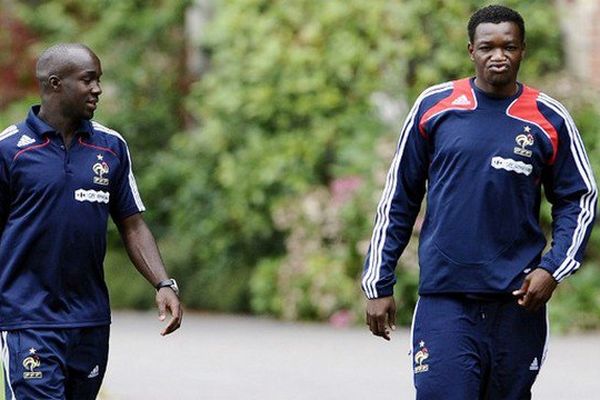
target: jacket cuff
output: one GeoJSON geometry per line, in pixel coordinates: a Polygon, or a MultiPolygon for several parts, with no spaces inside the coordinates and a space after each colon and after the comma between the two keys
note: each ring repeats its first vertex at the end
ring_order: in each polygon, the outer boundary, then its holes
{"type": "Polygon", "coordinates": [[[368,300],[379,298],[388,297],[393,295],[393,284],[389,284],[391,285],[380,286],[382,287],[377,287],[377,292],[375,296],[369,296],[366,292],[365,295],[368,300]]]}
{"type": "Polygon", "coordinates": [[[549,272],[558,283],[562,282],[564,279],[574,273],[580,266],[580,262],[570,257],[566,257],[560,264],[556,263],[554,260],[544,257],[540,263],[539,267],[544,269],[549,272]]]}

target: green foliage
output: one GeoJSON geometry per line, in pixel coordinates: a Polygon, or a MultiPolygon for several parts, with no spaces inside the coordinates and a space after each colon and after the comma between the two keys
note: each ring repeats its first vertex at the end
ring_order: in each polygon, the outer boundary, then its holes
{"type": "Polygon", "coordinates": [[[175,0],[156,0],[148,1],[126,0],[116,2],[107,0],[52,0],[41,2],[17,2],[14,6],[17,15],[43,40],[30,48],[35,58],[46,47],[59,42],[81,42],[91,47],[101,59],[104,71],[103,80],[104,92],[96,119],[116,130],[121,131],[130,144],[136,165],[144,169],[152,165],[155,152],[166,145],[170,137],[182,129],[182,88],[184,76],[184,57],[183,15],[189,1],[175,0]]]}
{"type": "Polygon", "coordinates": [[[357,257],[358,237],[352,237],[351,230],[345,230],[344,203],[360,187],[361,181],[357,178],[336,181],[341,188],[336,190],[317,189],[299,198],[291,199],[280,207],[274,214],[276,227],[288,233],[286,243],[286,254],[282,257],[263,260],[258,266],[250,283],[252,298],[252,307],[255,312],[272,314],[288,319],[327,319],[339,310],[352,310],[355,314],[361,311],[355,307],[361,303],[356,303],[356,271],[347,267],[360,264],[360,257],[357,257]]]}
{"type": "Polygon", "coordinates": [[[526,2],[515,0],[481,2],[480,0],[426,0],[394,2],[397,6],[389,5],[386,18],[399,26],[399,39],[395,44],[400,50],[401,57],[394,66],[394,72],[400,80],[398,86],[408,92],[411,98],[415,97],[424,89],[432,84],[475,74],[468,57],[467,50],[468,37],[466,27],[470,15],[480,7],[490,4],[501,4],[518,10],[524,18],[526,25],[527,59],[522,65],[520,77],[525,82],[536,82],[542,75],[560,70],[563,64],[560,37],[560,31],[556,29],[548,29],[548,26],[558,26],[557,14],[553,7],[548,7],[546,0],[534,0],[526,2]]]}
{"type": "MultiPolygon", "coordinates": [[[[479,1],[320,1],[300,0],[295,2],[248,0],[234,0],[216,3],[215,17],[204,37],[203,48],[210,57],[210,71],[194,84],[187,100],[188,110],[201,126],[187,136],[174,138],[167,153],[156,159],[158,168],[144,178],[144,187],[151,188],[150,197],[158,200],[161,223],[167,233],[163,242],[166,257],[178,273],[187,274],[204,289],[189,299],[194,305],[252,310],[290,318],[328,318],[341,308],[358,314],[363,302],[358,283],[375,207],[397,134],[382,123],[373,105],[373,94],[380,93],[401,110],[405,97],[412,98],[428,85],[473,74],[467,51],[466,23],[471,12],[481,5],[479,1]],[[341,203],[334,203],[336,183],[363,176],[358,190],[350,190],[349,198],[341,203]],[[317,218],[306,204],[317,204],[317,218]]],[[[538,77],[561,68],[562,59],[558,32],[546,30],[548,21],[557,20],[553,10],[540,0],[524,6],[514,1],[505,4],[520,6],[527,21],[529,50],[522,77],[538,77]]],[[[396,290],[401,321],[410,322],[410,311],[416,299],[416,257],[410,256],[403,258],[396,290]]]]}
{"type": "MultiPolygon", "coordinates": [[[[398,55],[393,45],[394,38],[384,33],[395,31],[392,23],[379,24],[385,14],[386,2],[329,2],[321,3],[305,0],[291,3],[282,2],[235,1],[219,3],[214,22],[206,37],[206,51],[212,55],[210,72],[194,85],[188,101],[188,110],[201,124],[200,130],[174,140],[170,152],[148,179],[154,182],[157,191],[166,192],[167,203],[176,205],[172,212],[166,211],[172,239],[180,247],[187,242],[188,260],[172,261],[175,268],[184,268],[186,263],[198,266],[198,279],[210,286],[208,276],[218,277],[232,270],[242,274],[253,269],[261,259],[283,256],[286,233],[274,225],[273,214],[289,201],[329,182],[338,174],[366,171],[370,168],[367,152],[347,151],[354,145],[371,143],[383,129],[369,103],[370,94],[383,88],[383,72],[398,55]]],[[[218,298],[239,289],[239,305],[247,309],[248,286],[227,286],[224,281],[218,298]]],[[[321,265],[329,256],[324,253],[314,259],[314,265],[321,265]]],[[[203,306],[216,300],[202,299],[203,306]]],[[[348,280],[355,286],[355,275],[348,280]]]]}
{"type": "Polygon", "coordinates": [[[585,265],[577,274],[560,284],[550,304],[549,309],[550,318],[553,323],[553,328],[560,332],[569,332],[587,330],[600,330],[600,265],[590,262],[585,265]]]}
{"type": "MultiPolygon", "coordinates": [[[[407,106],[426,86],[474,74],[467,52],[466,20],[475,9],[490,2],[471,0],[336,0],[324,1],[242,0],[214,1],[214,19],[201,38],[201,49],[210,59],[208,71],[195,83],[184,71],[183,15],[191,0],[113,1],[105,0],[16,1],[13,8],[43,41],[30,50],[36,54],[51,43],[79,41],[89,44],[103,60],[105,91],[97,119],[122,132],[130,144],[143,197],[150,211],[146,215],[171,273],[179,279],[186,306],[229,311],[249,311],[272,314],[284,318],[329,319],[341,310],[362,321],[364,300],[358,284],[377,203],[397,138],[397,130],[407,106]],[[183,134],[185,120],[196,125],[183,134]]],[[[579,126],[595,169],[600,171],[600,145],[595,134],[600,128],[597,98],[578,87],[567,88],[556,74],[564,65],[559,33],[556,11],[543,0],[498,2],[518,9],[526,20],[528,52],[520,74],[523,81],[540,87],[567,104],[579,126]]],[[[116,229],[111,226],[109,235],[112,245],[105,264],[114,306],[145,307],[153,304],[153,294],[132,268],[117,239],[116,229]]],[[[554,301],[553,319],[567,320],[574,309],[584,310],[575,323],[587,327],[598,327],[596,296],[600,283],[592,277],[598,268],[584,266],[579,274],[561,285],[554,301]]],[[[417,230],[399,264],[396,291],[399,323],[410,324],[417,288],[417,230]]],[[[0,114],[4,126],[22,118],[32,99],[14,104],[0,114]]],[[[593,233],[590,258],[599,258],[600,233],[593,233]]],[[[548,208],[545,204],[544,223],[549,226],[548,208]]]]}
{"type": "Polygon", "coordinates": [[[31,105],[39,101],[37,97],[29,97],[24,99],[10,103],[5,109],[0,112],[0,131],[15,123],[24,119],[31,105]]]}
{"type": "Polygon", "coordinates": [[[193,307],[202,307],[223,310],[248,310],[247,287],[250,269],[260,257],[278,251],[281,241],[268,227],[268,221],[259,213],[243,216],[246,205],[243,199],[228,198],[225,188],[219,187],[216,173],[216,155],[207,152],[209,146],[202,136],[181,135],[173,140],[170,151],[163,153],[156,159],[157,167],[144,178],[144,186],[150,189],[146,194],[156,200],[153,207],[157,220],[167,221],[166,225],[159,225],[158,231],[162,233],[161,247],[163,254],[175,276],[182,277],[182,292],[187,305],[193,307]]]}
{"type": "MultiPolygon", "coordinates": [[[[144,280],[140,276],[131,263],[125,252],[113,251],[108,251],[105,261],[105,273],[110,296],[111,304],[112,308],[123,308],[146,309],[154,305],[154,292],[144,280]]],[[[111,228],[116,229],[113,224],[111,228]]]]}

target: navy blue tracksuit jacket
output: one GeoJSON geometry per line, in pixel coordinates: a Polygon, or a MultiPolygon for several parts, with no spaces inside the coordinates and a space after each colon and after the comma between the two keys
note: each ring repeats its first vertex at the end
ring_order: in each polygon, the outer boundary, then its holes
{"type": "Polygon", "coordinates": [[[541,92],[521,84],[516,95],[506,98],[493,97],[476,88],[471,77],[430,87],[418,98],[405,121],[378,208],[369,250],[363,272],[362,287],[368,299],[392,295],[395,279],[395,266],[408,241],[423,199],[426,193],[427,208],[419,242],[420,294],[453,293],[504,293],[519,288],[526,274],[533,268],[543,267],[559,282],[579,269],[595,216],[597,188],[582,141],[570,115],[559,102],[541,92]],[[546,241],[539,223],[541,188],[552,205],[553,226],[551,247],[544,253],[546,241]]]}

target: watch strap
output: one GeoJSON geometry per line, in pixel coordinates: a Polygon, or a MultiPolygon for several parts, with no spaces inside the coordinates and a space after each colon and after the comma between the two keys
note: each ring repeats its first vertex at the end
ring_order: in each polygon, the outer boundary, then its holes
{"type": "Polygon", "coordinates": [[[155,286],[155,287],[157,290],[164,287],[170,287],[174,284],[173,279],[168,279],[158,282],[155,286]]]}

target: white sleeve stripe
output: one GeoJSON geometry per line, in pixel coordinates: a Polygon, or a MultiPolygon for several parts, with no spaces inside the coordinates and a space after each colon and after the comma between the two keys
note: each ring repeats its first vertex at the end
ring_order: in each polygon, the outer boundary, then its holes
{"type": "Polygon", "coordinates": [[[574,259],[567,258],[568,263],[564,263],[563,262],[564,266],[561,271],[557,270],[553,275],[554,278],[559,282],[579,269],[581,263],[574,259]]]}
{"type": "MultiPolygon", "coordinates": [[[[569,134],[571,138],[571,149],[579,171],[582,176],[588,188],[588,192],[584,195],[580,201],[580,207],[582,211],[578,217],[578,226],[582,227],[584,223],[586,228],[593,219],[594,215],[594,209],[593,205],[597,196],[597,190],[589,162],[581,138],[573,121],[569,114],[559,102],[545,95],[543,96],[548,102],[548,107],[552,104],[557,107],[554,110],[564,119],[567,124],[569,134]],[[585,179],[586,175],[588,179],[585,179]]],[[[573,257],[579,249],[581,242],[583,242],[587,229],[581,229],[577,232],[577,240],[574,240],[567,254],[568,256],[573,257]]]]}
{"type": "MultiPolygon", "coordinates": [[[[559,112],[560,103],[554,102],[553,104],[558,108],[554,110],[565,119],[571,139],[571,147],[578,169],[586,184],[588,191],[582,198],[579,206],[583,209],[578,218],[578,226],[593,219],[593,206],[597,193],[593,176],[581,139],[573,122],[564,108],[559,112]]],[[[577,242],[581,242],[585,236],[586,229],[583,229],[578,232],[579,239],[576,243],[575,240],[569,250],[568,256],[574,256],[580,246],[576,246],[577,242]]]]}
{"type": "Polygon", "coordinates": [[[18,127],[17,129],[16,125],[11,125],[11,126],[7,128],[0,133],[0,141],[5,139],[19,132],[18,127]]]}
{"type": "MultiPolygon", "coordinates": [[[[595,212],[594,207],[598,194],[596,185],[586,152],[580,136],[574,123],[568,112],[560,103],[546,95],[541,93],[538,99],[545,105],[550,108],[563,118],[566,124],[570,139],[570,148],[578,170],[586,186],[588,191],[581,197],[579,205],[581,210],[577,219],[577,226],[573,235],[572,243],[566,254],[567,258],[574,258],[577,253],[581,248],[588,228],[594,218],[595,212]]],[[[555,278],[562,279],[575,271],[579,268],[580,263],[574,260],[576,263],[563,263],[555,273],[555,278]]]]}
{"type": "MultiPolygon", "coordinates": [[[[379,279],[380,273],[381,256],[378,244],[382,235],[386,236],[381,226],[387,226],[387,214],[391,205],[387,200],[392,197],[396,184],[397,168],[404,149],[405,140],[411,128],[414,123],[413,119],[418,109],[419,102],[416,102],[404,124],[399,140],[397,150],[386,178],[386,184],[377,209],[377,216],[373,233],[371,240],[371,249],[369,259],[369,267],[363,278],[363,286],[368,298],[372,298],[377,297],[376,283],[379,279]]],[[[385,237],[382,241],[384,243],[385,237]]]]}
{"type": "Polygon", "coordinates": [[[406,120],[400,136],[397,152],[387,177],[386,186],[378,207],[376,224],[371,242],[371,253],[369,263],[369,268],[363,280],[363,286],[368,298],[377,297],[376,282],[378,282],[380,277],[380,270],[382,259],[382,249],[385,242],[386,231],[389,223],[389,210],[391,207],[391,199],[395,192],[396,187],[397,171],[400,163],[407,137],[407,132],[409,132],[414,124],[413,120],[417,110],[424,97],[431,94],[447,90],[452,87],[452,82],[435,86],[424,92],[416,102],[406,120]]]}
{"type": "MultiPolygon", "coordinates": [[[[582,156],[581,164],[587,167],[587,173],[592,184],[592,188],[580,202],[580,207],[590,211],[589,215],[586,215],[589,221],[592,221],[594,217],[594,204],[598,196],[596,185],[589,161],[582,142],[581,137],[573,120],[569,117],[567,120],[573,132],[576,132],[573,136],[575,140],[574,146],[578,147],[580,151],[578,155],[582,156]]],[[[583,241],[586,232],[585,228],[579,232],[580,237],[580,241],[583,241]]],[[[584,217],[583,213],[578,217],[578,222],[582,221],[584,217]]],[[[567,116],[570,115],[563,109],[567,116]]],[[[574,250],[573,257],[576,252],[574,250]]]]}
{"type": "Polygon", "coordinates": [[[573,147],[570,148],[574,153],[575,158],[579,161],[588,179],[585,183],[594,182],[592,170],[589,164],[589,160],[585,151],[583,143],[574,122],[565,108],[560,103],[544,94],[540,94],[540,101],[552,109],[564,119],[567,124],[569,136],[572,140],[572,146],[578,147],[576,153],[573,147]]]}
{"type": "Polygon", "coordinates": [[[565,259],[552,275],[557,280],[559,280],[559,278],[563,273],[564,271],[568,271],[572,269],[574,265],[575,260],[569,257],[566,257],[565,259]]]}
{"type": "Polygon", "coordinates": [[[421,103],[427,96],[445,91],[453,87],[453,83],[450,82],[434,86],[423,92],[415,102],[404,123],[399,139],[396,153],[394,157],[386,179],[386,184],[377,209],[377,215],[370,245],[371,249],[368,262],[368,267],[362,279],[362,286],[368,298],[375,298],[378,296],[376,285],[380,278],[382,258],[382,252],[386,239],[386,233],[389,222],[389,213],[391,206],[391,201],[395,193],[397,184],[397,172],[403,155],[406,142],[410,132],[415,123],[414,119],[421,103]]]}
{"type": "MultiPolygon", "coordinates": [[[[583,242],[588,227],[592,221],[594,216],[593,205],[597,196],[597,191],[595,187],[595,183],[590,171],[586,171],[592,185],[587,184],[588,191],[580,200],[580,205],[581,211],[577,219],[578,229],[574,233],[575,236],[567,252],[567,256],[573,258],[579,250],[583,242]]],[[[578,168],[583,177],[582,169],[588,164],[583,147],[583,145],[572,120],[568,118],[564,120],[568,123],[568,130],[572,138],[571,150],[576,156],[576,162],[578,162],[578,168]]],[[[568,274],[575,271],[579,266],[573,265],[565,269],[568,274]]],[[[562,270],[557,272],[564,275],[562,270]]]]}
{"type": "Polygon", "coordinates": [[[94,121],[92,124],[94,128],[105,133],[115,136],[121,140],[125,145],[126,150],[129,163],[128,182],[136,205],[139,211],[141,212],[145,211],[145,207],[140,196],[135,177],[133,173],[132,162],[128,146],[126,140],[117,132],[98,123],[94,121]]]}

